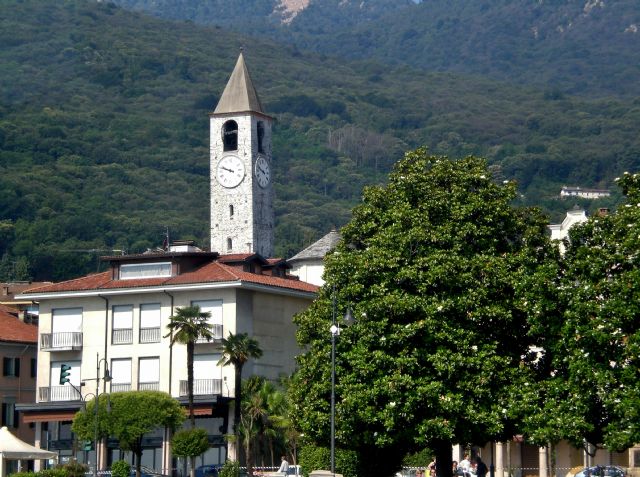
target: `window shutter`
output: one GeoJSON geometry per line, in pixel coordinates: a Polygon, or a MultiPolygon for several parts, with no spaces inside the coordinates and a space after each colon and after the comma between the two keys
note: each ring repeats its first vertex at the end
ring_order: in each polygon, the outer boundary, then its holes
{"type": "Polygon", "coordinates": [[[16,408],[15,410],[15,406],[14,404],[13,417],[13,427],[17,429],[19,426],[19,413],[16,408]]]}
{"type": "Polygon", "coordinates": [[[19,377],[20,375],[20,358],[14,358],[14,376],[19,377]]]}
{"type": "Polygon", "coordinates": [[[3,359],[3,376],[10,376],[11,374],[11,368],[10,370],[11,362],[11,358],[5,357],[3,359]]]}
{"type": "Polygon", "coordinates": [[[2,403],[2,417],[1,424],[2,426],[6,426],[6,417],[7,405],[6,403],[2,403]]]}
{"type": "Polygon", "coordinates": [[[31,358],[31,370],[30,376],[31,378],[35,378],[37,375],[37,361],[35,358],[31,358]]]}

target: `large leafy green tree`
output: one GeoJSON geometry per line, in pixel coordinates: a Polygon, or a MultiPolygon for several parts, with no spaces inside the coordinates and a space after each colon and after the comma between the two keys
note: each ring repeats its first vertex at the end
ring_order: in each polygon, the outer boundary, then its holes
{"type": "Polygon", "coordinates": [[[195,419],[193,411],[193,399],[194,401],[193,380],[194,356],[195,344],[198,339],[204,339],[210,342],[213,338],[212,326],[208,321],[211,316],[209,312],[201,312],[199,305],[195,305],[179,308],[177,308],[176,313],[169,318],[169,323],[166,327],[169,329],[170,347],[177,343],[185,344],[187,348],[187,375],[188,393],[189,415],[191,423],[191,427],[195,428],[195,419]]]}
{"type": "MultiPolygon", "coordinates": [[[[136,476],[141,477],[142,438],[159,427],[166,427],[175,431],[184,420],[184,412],[179,403],[168,394],[160,391],[130,391],[110,394],[108,401],[106,395],[100,395],[98,406],[98,421],[99,437],[111,436],[117,438],[121,449],[133,452],[136,457],[136,476]],[[109,403],[110,410],[106,410],[109,403]]],[[[81,439],[92,439],[94,434],[95,407],[96,403],[94,398],[87,406],[85,410],[80,411],[75,415],[72,427],[74,433],[81,439]]]]}
{"type": "Polygon", "coordinates": [[[262,351],[257,340],[251,337],[246,333],[229,333],[228,337],[222,339],[222,356],[218,363],[223,366],[232,365],[234,368],[234,390],[235,394],[234,405],[234,431],[237,437],[237,429],[240,422],[242,395],[242,371],[244,366],[249,359],[259,359],[262,355],[262,351]]]}
{"type": "Polygon", "coordinates": [[[512,435],[514,429],[509,417],[511,386],[520,381],[520,362],[528,350],[527,304],[521,295],[542,265],[556,255],[546,236],[545,219],[535,209],[519,209],[510,205],[516,194],[515,183],[494,183],[485,161],[473,157],[457,160],[429,155],[424,148],[406,154],[393,170],[387,186],[366,188],[362,204],[354,209],[352,221],[342,229],[343,239],[327,260],[324,287],[311,307],[297,317],[299,343],[306,351],[299,359],[299,371],[291,388],[300,427],[306,436],[326,445],[329,441],[331,317],[336,310],[339,317],[349,305],[355,311],[356,323],[342,330],[337,340],[336,431],[337,446],[356,449],[363,457],[363,476],[389,475],[400,466],[404,454],[428,445],[437,454],[441,476],[450,468],[452,443],[479,443],[512,435]]]}
{"type": "Polygon", "coordinates": [[[584,445],[588,451],[604,445],[612,451],[620,451],[640,442],[640,175],[626,174],[618,180],[627,201],[613,214],[592,216],[589,221],[572,229],[557,282],[556,311],[548,309],[532,315],[535,333],[544,337],[539,359],[532,368],[538,375],[538,386],[523,387],[521,401],[524,408],[526,431],[532,440],[540,444],[566,439],[578,446],[584,445]]]}

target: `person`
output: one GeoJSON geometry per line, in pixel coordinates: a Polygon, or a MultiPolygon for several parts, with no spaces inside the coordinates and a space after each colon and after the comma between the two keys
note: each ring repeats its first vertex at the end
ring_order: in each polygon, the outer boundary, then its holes
{"type": "Polygon", "coordinates": [[[279,473],[282,473],[287,474],[289,469],[289,464],[287,460],[286,461],[286,456],[283,455],[281,458],[281,464],[278,470],[279,473]]]}
{"type": "Polygon", "coordinates": [[[431,477],[435,477],[436,475],[436,458],[434,457],[432,462],[428,465],[428,469],[431,477]]]}
{"type": "Polygon", "coordinates": [[[476,477],[486,477],[486,476],[488,469],[486,465],[481,459],[478,455],[475,460],[476,462],[476,477]]]}
{"type": "Polygon", "coordinates": [[[465,453],[463,457],[463,460],[461,460],[458,466],[462,470],[463,474],[464,477],[469,477],[470,473],[471,463],[469,459],[469,454],[465,453]]]}
{"type": "Polygon", "coordinates": [[[464,473],[463,469],[459,466],[457,461],[454,460],[452,463],[452,475],[455,476],[464,477],[464,473]]]}

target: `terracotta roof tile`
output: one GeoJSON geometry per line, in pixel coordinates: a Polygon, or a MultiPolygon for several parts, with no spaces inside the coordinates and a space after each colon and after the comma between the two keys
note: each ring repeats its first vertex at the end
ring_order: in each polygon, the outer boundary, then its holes
{"type": "Polygon", "coordinates": [[[289,278],[283,278],[246,272],[234,267],[217,261],[213,261],[202,266],[195,270],[176,276],[168,278],[152,278],[117,280],[111,280],[111,272],[109,271],[38,288],[31,289],[24,293],[47,293],[127,288],[156,287],[204,283],[227,282],[242,282],[248,284],[256,284],[298,291],[315,293],[319,289],[315,285],[289,278]]]}
{"type": "Polygon", "coordinates": [[[12,312],[16,311],[10,308],[0,305],[0,341],[14,342],[36,344],[38,337],[38,329],[37,325],[24,323],[12,312]]]}

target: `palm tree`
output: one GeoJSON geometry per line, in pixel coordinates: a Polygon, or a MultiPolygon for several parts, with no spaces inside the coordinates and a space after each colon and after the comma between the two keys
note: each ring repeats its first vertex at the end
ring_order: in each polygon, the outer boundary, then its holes
{"type": "Polygon", "coordinates": [[[195,428],[195,417],[193,411],[193,370],[195,342],[201,338],[211,341],[214,337],[211,324],[207,321],[211,316],[209,312],[202,312],[198,305],[176,308],[176,313],[170,317],[170,321],[167,326],[170,332],[165,338],[170,336],[170,346],[177,342],[187,345],[187,375],[189,414],[192,428],[195,428]]]}
{"type": "Polygon", "coordinates": [[[224,366],[234,365],[235,377],[234,420],[234,433],[238,436],[238,427],[240,422],[241,408],[241,384],[242,370],[245,363],[252,358],[257,359],[261,357],[263,353],[259,346],[258,341],[253,338],[249,337],[247,333],[241,333],[235,334],[229,333],[228,338],[222,340],[222,357],[217,364],[224,366]]]}

